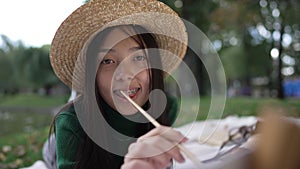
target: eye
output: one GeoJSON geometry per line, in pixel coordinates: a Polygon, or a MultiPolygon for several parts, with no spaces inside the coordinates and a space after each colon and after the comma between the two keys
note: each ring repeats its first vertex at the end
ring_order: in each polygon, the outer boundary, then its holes
{"type": "Polygon", "coordinates": [[[102,64],[106,65],[115,63],[116,62],[111,59],[104,59],[101,61],[101,65],[102,64]]]}
{"type": "Polygon", "coordinates": [[[136,61],[145,61],[146,60],[146,56],[142,55],[137,56],[133,57],[133,60],[136,61]]]}

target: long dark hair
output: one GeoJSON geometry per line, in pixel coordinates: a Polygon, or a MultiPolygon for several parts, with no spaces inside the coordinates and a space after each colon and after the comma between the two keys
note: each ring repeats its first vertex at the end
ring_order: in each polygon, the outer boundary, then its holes
{"type": "MultiPolygon", "coordinates": [[[[87,76],[96,72],[99,65],[95,63],[96,50],[101,44],[106,37],[108,33],[115,29],[120,29],[126,33],[139,44],[141,48],[147,49],[151,48],[158,49],[158,45],[155,39],[153,34],[149,33],[147,30],[140,26],[136,25],[122,25],[124,26],[112,27],[105,29],[99,33],[93,38],[88,47],[86,53],[86,59],[87,65],[93,65],[87,69],[86,67],[86,81],[84,94],[89,95],[94,95],[96,98],[96,105],[91,107],[87,105],[85,112],[93,111],[99,108],[104,117],[106,113],[103,107],[105,102],[101,96],[94,76],[87,76]],[[90,90],[90,87],[94,87],[94,90],[90,90]]],[[[104,168],[120,168],[121,163],[117,162],[124,159],[122,156],[116,155],[105,150],[99,146],[85,133],[84,133],[79,145],[79,147],[76,156],[76,163],[74,167],[76,169],[104,168]]],[[[149,73],[150,81],[149,87],[150,91],[154,89],[158,89],[164,92],[164,75],[162,69],[150,69],[149,73]]],[[[151,50],[148,54],[148,65],[158,65],[158,67],[162,67],[161,59],[158,50],[151,50]]],[[[136,136],[137,137],[141,136],[155,127],[150,123],[142,123],[138,124],[138,128],[136,136]]],[[[158,122],[164,125],[171,125],[168,116],[168,105],[163,113],[157,118],[158,122]]],[[[107,139],[104,137],[108,134],[104,127],[99,131],[104,135],[103,139],[107,139]]],[[[145,109],[149,108],[149,101],[142,107],[145,109]]],[[[153,99],[154,101],[150,104],[156,105],[155,101],[158,101],[160,99],[153,99]]],[[[91,100],[87,99],[88,103],[91,100]]]]}

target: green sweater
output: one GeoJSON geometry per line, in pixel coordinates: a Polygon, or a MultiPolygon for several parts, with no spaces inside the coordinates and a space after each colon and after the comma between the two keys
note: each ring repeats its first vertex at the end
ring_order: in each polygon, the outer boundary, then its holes
{"type": "MultiPolygon", "coordinates": [[[[75,159],[78,149],[79,144],[85,134],[79,122],[73,105],[67,111],[63,111],[57,116],[55,124],[56,136],[56,144],[57,166],[58,169],[73,169],[75,164],[75,159]]],[[[114,129],[128,136],[136,136],[138,132],[136,129],[138,124],[125,118],[117,112],[112,109],[107,105],[105,103],[104,107],[106,112],[109,112],[106,119],[114,129]]],[[[169,113],[168,117],[171,123],[171,124],[175,121],[178,109],[178,107],[176,99],[170,96],[167,96],[168,102],[169,113]]],[[[121,166],[123,162],[124,158],[116,155],[117,166],[121,166]]],[[[129,118],[137,118],[142,114],[136,113],[129,118]]],[[[128,146],[124,147],[127,150],[128,146]]],[[[120,145],[123,146],[123,144],[120,145]]]]}

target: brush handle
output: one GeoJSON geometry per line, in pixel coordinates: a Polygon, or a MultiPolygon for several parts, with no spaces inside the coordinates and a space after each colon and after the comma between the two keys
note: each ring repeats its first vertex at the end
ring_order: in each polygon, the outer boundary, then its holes
{"type": "MultiPolygon", "coordinates": [[[[156,121],[156,120],[145,111],[137,104],[127,95],[122,91],[120,91],[123,96],[140,112],[156,127],[162,126],[156,121]]],[[[199,168],[203,167],[202,166],[202,162],[198,160],[196,156],[185,147],[184,146],[180,144],[176,144],[176,145],[190,160],[199,168]]]]}
{"type": "Polygon", "coordinates": [[[160,125],[156,120],[145,111],[137,104],[127,95],[122,91],[120,91],[123,96],[139,111],[146,117],[144,118],[147,118],[155,127],[159,127],[160,125]]]}

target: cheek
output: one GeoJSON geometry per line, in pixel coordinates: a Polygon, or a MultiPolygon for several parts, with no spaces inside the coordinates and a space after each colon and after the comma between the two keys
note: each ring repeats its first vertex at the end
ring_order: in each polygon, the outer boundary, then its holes
{"type": "Polygon", "coordinates": [[[139,79],[142,84],[144,89],[148,89],[146,90],[149,91],[150,84],[150,80],[148,71],[144,71],[139,74],[139,79]]]}
{"type": "Polygon", "coordinates": [[[110,96],[111,86],[111,84],[112,76],[111,76],[107,73],[99,71],[98,70],[97,77],[97,86],[101,95],[103,98],[107,98],[107,96],[110,96]]]}

